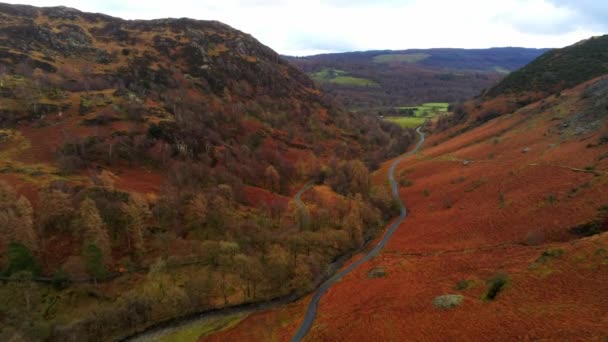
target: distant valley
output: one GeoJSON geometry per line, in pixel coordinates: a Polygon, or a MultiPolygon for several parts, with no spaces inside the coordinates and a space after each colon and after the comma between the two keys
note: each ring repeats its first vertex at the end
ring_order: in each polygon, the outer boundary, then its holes
{"type": "Polygon", "coordinates": [[[493,86],[507,74],[525,65],[549,49],[493,48],[491,49],[420,49],[396,51],[389,50],[328,54],[305,57],[287,57],[287,59],[305,72],[323,88],[329,95],[350,109],[360,111],[364,110],[385,113],[396,107],[420,105],[427,102],[456,102],[470,98],[493,86]]]}

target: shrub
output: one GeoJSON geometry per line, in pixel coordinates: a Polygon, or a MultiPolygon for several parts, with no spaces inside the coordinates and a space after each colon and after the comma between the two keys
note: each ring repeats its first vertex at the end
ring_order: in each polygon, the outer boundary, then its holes
{"type": "Polygon", "coordinates": [[[372,278],[373,279],[378,278],[382,278],[386,277],[387,273],[384,267],[375,267],[368,272],[368,278],[372,278]]]}
{"type": "Polygon", "coordinates": [[[473,281],[464,279],[459,281],[458,281],[454,287],[454,290],[459,291],[465,290],[469,288],[470,288],[473,283],[473,281]]]}
{"type": "Polygon", "coordinates": [[[487,282],[488,288],[483,298],[484,300],[489,301],[495,300],[495,299],[508,283],[508,275],[505,273],[499,273],[492,278],[487,282]]]}
{"type": "Polygon", "coordinates": [[[443,199],[443,205],[445,209],[451,209],[453,206],[453,201],[446,195],[443,199]]]}
{"type": "Polygon", "coordinates": [[[5,274],[9,276],[15,273],[25,271],[29,272],[35,276],[40,273],[40,269],[36,262],[34,257],[28,248],[24,245],[20,243],[13,242],[8,245],[7,253],[8,263],[8,267],[5,274]]]}
{"type": "Polygon", "coordinates": [[[558,257],[564,254],[564,250],[562,249],[550,249],[545,251],[541,254],[541,255],[536,261],[536,263],[544,263],[553,258],[558,257]]]}
{"type": "Polygon", "coordinates": [[[405,179],[401,179],[399,182],[399,185],[402,187],[410,187],[414,184],[412,180],[405,179]]]}
{"type": "Polygon", "coordinates": [[[505,196],[503,192],[500,192],[499,195],[499,208],[501,209],[505,207],[506,205],[506,201],[505,196]]]}

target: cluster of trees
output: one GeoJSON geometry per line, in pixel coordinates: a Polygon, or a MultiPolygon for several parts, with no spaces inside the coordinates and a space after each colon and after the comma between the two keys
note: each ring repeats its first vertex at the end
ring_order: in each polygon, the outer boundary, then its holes
{"type": "MultiPolygon", "coordinates": [[[[95,60],[94,48],[77,58],[49,46],[43,51],[57,58],[46,69],[36,65],[33,58],[0,71],[0,98],[8,97],[13,107],[0,109],[13,114],[11,126],[32,112],[58,114],[70,99],[80,99],[80,108],[70,110],[88,129],[70,127],[71,119],[63,122],[64,143],[57,149],[57,162],[64,176],[87,169],[93,174],[90,187],[55,182],[31,197],[33,204],[6,185],[0,185],[0,243],[2,276],[12,284],[25,284],[52,279],[58,288],[87,281],[92,293],[104,292],[102,284],[123,273],[139,273],[134,279],[135,289],[108,291],[97,298],[115,297],[81,322],[87,336],[109,336],[112,327],[124,331],[138,325],[193,311],[279,296],[311,289],[331,261],[361,246],[395,209],[388,189],[371,187],[368,169],[377,166],[379,162],[402,153],[415,139],[414,133],[378,119],[376,115],[348,113],[321,96],[310,80],[273,52],[237,32],[209,33],[230,30],[222,25],[184,21],[159,21],[155,41],[168,43],[158,54],[133,47],[95,60]],[[111,175],[98,171],[118,165],[125,167],[139,164],[160,170],[167,175],[157,199],[149,200],[113,188],[111,175]],[[305,196],[305,206],[283,199],[293,191],[292,186],[315,179],[319,186],[305,196]],[[277,199],[260,206],[251,205],[243,192],[246,186],[265,188],[277,199]],[[232,53],[215,52],[210,52],[222,44],[232,53]],[[14,81],[8,85],[1,73],[8,73],[14,81]],[[112,128],[114,121],[123,121],[122,130],[112,128]],[[182,270],[188,270],[188,277],[174,277],[182,270]],[[172,40],[179,32],[181,39],[172,40]]],[[[28,314],[18,317],[43,317],[46,323],[55,316],[42,301],[29,300],[33,292],[23,290],[28,314]]],[[[141,29],[142,23],[116,22],[98,26],[111,37],[127,34],[122,28],[141,29]]],[[[0,320],[18,316],[20,298],[12,298],[10,308],[0,306],[0,320]]],[[[79,302],[64,305],[50,306],[65,309],[79,302]]],[[[44,123],[44,114],[34,117],[44,123]]],[[[7,295],[0,286],[0,297],[7,295]]]]}
{"type": "MultiPolygon", "coordinates": [[[[147,276],[135,289],[121,295],[120,301],[94,313],[78,327],[91,334],[99,327],[95,321],[112,321],[111,326],[124,332],[155,319],[165,319],[185,312],[275,297],[308,290],[319,280],[328,264],[347,252],[358,248],[378,230],[394,209],[389,189],[371,187],[369,172],[361,160],[331,162],[320,174],[325,185],[315,187],[304,196],[304,207],[292,201],[285,204],[244,210],[240,182],[236,178],[197,163],[183,163],[171,169],[168,181],[158,201],[151,203],[140,197],[113,189],[107,175],[98,175],[95,180],[97,187],[75,188],[58,183],[39,191],[37,204],[34,209],[29,201],[5,184],[0,185],[0,217],[5,255],[2,261],[3,276],[14,284],[52,278],[55,285],[68,286],[70,282],[86,280],[95,284],[115,275],[118,269],[125,268],[127,272],[146,272],[147,276]],[[57,255],[57,236],[78,242],[57,255]],[[187,267],[194,267],[186,278],[176,281],[170,274],[187,267]],[[78,279],[78,271],[83,267],[89,275],[84,279],[78,279]],[[75,255],[82,262],[79,267],[70,261],[75,255]],[[135,315],[126,321],[120,317],[135,315]]],[[[279,184],[276,168],[269,166],[266,171],[269,188],[279,184]]],[[[28,305],[27,312],[38,310],[40,304],[28,305]]]]}
{"type": "Polygon", "coordinates": [[[96,279],[105,274],[115,262],[114,257],[117,253],[112,251],[118,246],[134,260],[140,260],[144,249],[143,235],[151,215],[148,203],[136,195],[130,195],[105,187],[78,189],[62,188],[60,184],[41,190],[38,195],[39,203],[34,211],[30,202],[26,197],[17,195],[11,187],[4,183],[0,183],[0,227],[2,227],[3,242],[8,253],[4,254],[4,276],[11,276],[14,272],[29,271],[39,276],[42,269],[47,276],[61,270],[63,260],[57,260],[58,256],[50,253],[55,251],[49,245],[50,238],[57,235],[66,234],[82,242],[79,250],[61,251],[70,255],[82,255],[92,279],[96,279]]]}
{"type": "Polygon", "coordinates": [[[463,103],[457,103],[455,104],[451,104],[448,109],[449,115],[445,115],[439,116],[435,125],[435,129],[439,131],[444,131],[456,125],[464,122],[468,119],[469,115],[463,103]]]}

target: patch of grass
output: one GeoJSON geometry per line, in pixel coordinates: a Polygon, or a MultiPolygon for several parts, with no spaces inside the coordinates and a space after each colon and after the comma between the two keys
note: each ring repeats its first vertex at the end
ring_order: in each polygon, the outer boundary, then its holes
{"type": "Polygon", "coordinates": [[[314,73],[310,75],[312,79],[318,82],[323,83],[328,83],[346,86],[369,87],[379,87],[379,84],[372,80],[361,78],[349,76],[347,72],[341,70],[333,69],[324,69],[318,72],[314,73]]]}
{"type": "Polygon", "coordinates": [[[372,61],[375,63],[416,63],[431,57],[431,54],[419,53],[411,53],[409,54],[388,54],[375,56],[372,61]]]}
{"type": "Polygon", "coordinates": [[[368,272],[368,278],[374,279],[381,278],[385,278],[387,275],[386,269],[383,267],[375,267],[368,272]]]}
{"type": "Polygon", "coordinates": [[[428,188],[425,188],[423,191],[423,195],[424,197],[428,197],[430,196],[430,192],[428,188]]]}
{"type": "Polygon", "coordinates": [[[468,188],[465,189],[465,192],[471,192],[477,189],[487,183],[488,179],[484,177],[480,177],[480,179],[473,181],[468,188]]]}
{"type": "Polygon", "coordinates": [[[546,264],[547,262],[564,254],[564,249],[550,249],[545,251],[544,251],[538,259],[528,267],[531,271],[532,270],[542,278],[544,278],[554,273],[554,270],[547,265],[546,264]]]}
{"type": "Polygon", "coordinates": [[[449,103],[425,103],[420,106],[410,106],[398,107],[396,108],[400,113],[404,115],[418,117],[431,118],[442,112],[448,112],[449,103]]]}
{"type": "Polygon", "coordinates": [[[499,192],[499,208],[502,209],[506,206],[506,201],[505,194],[503,192],[499,192]]]}
{"type": "Polygon", "coordinates": [[[351,86],[366,87],[375,87],[375,88],[379,87],[379,84],[371,80],[367,79],[348,76],[340,76],[342,77],[337,77],[330,80],[329,79],[329,83],[333,83],[334,84],[351,86]]]}
{"type": "Polygon", "coordinates": [[[443,207],[446,209],[451,209],[453,206],[453,202],[446,194],[443,199],[443,207]]]}
{"type": "Polygon", "coordinates": [[[554,205],[558,202],[557,196],[554,194],[549,194],[547,198],[547,202],[551,205],[553,206],[554,205]]]}
{"type": "Polygon", "coordinates": [[[399,125],[404,128],[413,128],[418,127],[424,124],[426,120],[426,118],[411,117],[387,117],[389,118],[385,118],[385,120],[393,122],[399,125]]]}
{"type": "Polygon", "coordinates": [[[495,300],[500,293],[504,290],[509,281],[507,273],[499,273],[492,278],[487,281],[488,288],[486,292],[483,297],[483,301],[491,301],[495,300]]]}
{"type": "Polygon", "coordinates": [[[189,342],[196,341],[201,337],[208,336],[208,335],[232,328],[243,320],[248,315],[244,314],[237,314],[223,317],[216,317],[207,319],[203,322],[199,322],[177,330],[171,333],[156,339],[157,342],[189,342]]]}
{"type": "Polygon", "coordinates": [[[545,250],[541,255],[535,262],[536,263],[544,263],[552,259],[560,256],[564,254],[564,250],[562,249],[548,249],[550,250],[545,250]]]}
{"type": "Polygon", "coordinates": [[[453,289],[457,291],[462,291],[471,288],[474,284],[475,282],[472,280],[463,279],[463,280],[458,281],[455,285],[453,289]]]}
{"type": "Polygon", "coordinates": [[[413,186],[414,182],[412,180],[406,179],[402,179],[399,181],[399,185],[402,187],[409,187],[413,186]]]}
{"type": "Polygon", "coordinates": [[[591,181],[588,181],[575,188],[573,188],[569,191],[568,196],[569,198],[573,198],[577,196],[582,190],[590,188],[593,184],[591,181]]]}
{"type": "Polygon", "coordinates": [[[458,184],[463,182],[467,179],[465,177],[461,176],[451,181],[451,184],[458,184]]]}

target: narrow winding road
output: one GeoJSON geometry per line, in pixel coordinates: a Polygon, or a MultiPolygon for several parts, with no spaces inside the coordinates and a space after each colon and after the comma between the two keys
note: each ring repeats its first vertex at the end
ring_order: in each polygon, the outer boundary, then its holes
{"type": "MultiPolygon", "coordinates": [[[[393,195],[396,201],[400,204],[401,210],[400,216],[390,226],[380,242],[366,255],[335,275],[324,283],[321,286],[314,294],[311,301],[308,306],[303,321],[295,334],[290,341],[294,342],[298,342],[302,340],[310,330],[315,319],[320,300],[324,294],[328,291],[330,287],[350,273],[359,266],[377,255],[384,247],[407,216],[407,209],[399,196],[397,183],[394,177],[394,173],[397,166],[402,160],[416,153],[425,141],[425,136],[419,127],[416,132],[420,135],[420,139],[415,148],[411,151],[395,160],[391,166],[389,173],[389,180],[391,184],[393,195]]],[[[300,193],[296,197],[296,201],[298,200],[300,193]]]]}

